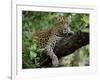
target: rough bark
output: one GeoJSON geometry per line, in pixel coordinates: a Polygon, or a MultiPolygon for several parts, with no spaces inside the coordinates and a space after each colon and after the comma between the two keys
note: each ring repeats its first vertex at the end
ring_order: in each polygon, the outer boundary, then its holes
{"type": "MultiPolygon", "coordinates": [[[[89,44],[89,33],[88,32],[84,32],[78,31],[73,34],[65,36],[67,35],[64,35],[62,40],[57,43],[56,44],[55,49],[54,47],[54,51],[58,58],[60,58],[64,56],[66,56],[73,53],[73,52],[82,47],[88,44],[89,44]]],[[[46,67],[51,66],[52,66],[50,58],[46,55],[45,54],[42,58],[43,62],[42,61],[41,65],[46,67]]]]}

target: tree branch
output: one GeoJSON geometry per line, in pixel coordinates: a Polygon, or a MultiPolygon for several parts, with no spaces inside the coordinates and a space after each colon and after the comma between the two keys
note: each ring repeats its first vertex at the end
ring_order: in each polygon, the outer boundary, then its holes
{"type": "MultiPolygon", "coordinates": [[[[69,35],[66,36],[65,34],[62,40],[57,43],[56,44],[55,49],[54,47],[54,51],[58,58],[60,58],[64,56],[66,56],[73,53],[75,51],[83,46],[87,45],[88,43],[89,45],[89,33],[88,32],[84,32],[78,31],[73,34],[69,35]]],[[[44,62],[42,62],[42,66],[43,66],[47,67],[52,65],[51,62],[50,58],[46,55],[45,54],[42,58],[43,61],[44,59],[44,62]]]]}
{"type": "Polygon", "coordinates": [[[68,55],[72,53],[76,50],[82,47],[83,46],[84,46],[89,43],[89,33],[85,32],[81,32],[79,31],[74,34],[68,37],[64,37],[59,43],[57,43],[54,49],[55,54],[60,58],[64,56],[68,55]]]}

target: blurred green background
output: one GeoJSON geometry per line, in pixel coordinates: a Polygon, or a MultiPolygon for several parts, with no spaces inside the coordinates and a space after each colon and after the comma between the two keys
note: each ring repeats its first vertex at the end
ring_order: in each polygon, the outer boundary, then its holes
{"type": "MultiPolygon", "coordinates": [[[[80,25],[84,26],[88,26],[81,29],[81,31],[85,32],[89,32],[89,14],[79,13],[81,14],[77,13],[69,13],[47,12],[30,11],[22,11],[22,67],[23,69],[30,68],[42,68],[42,66],[40,66],[40,58],[43,54],[44,49],[39,46],[38,42],[34,39],[33,40],[33,36],[32,36],[34,33],[35,32],[39,29],[47,28],[53,26],[54,24],[54,17],[59,16],[57,15],[71,16],[71,24],[70,24],[72,32],[73,31],[77,31],[79,29],[80,25]]],[[[60,59],[60,65],[63,66],[89,66],[89,45],[88,45],[84,47],[83,47],[76,51],[75,50],[75,54],[72,54],[68,56],[66,56],[60,59]]]]}

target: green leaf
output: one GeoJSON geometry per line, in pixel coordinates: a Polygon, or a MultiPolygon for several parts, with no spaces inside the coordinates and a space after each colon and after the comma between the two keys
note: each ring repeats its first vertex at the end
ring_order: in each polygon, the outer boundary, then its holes
{"type": "Polygon", "coordinates": [[[46,49],[44,48],[40,48],[42,49],[37,49],[37,52],[41,52],[40,53],[44,51],[46,49]]]}
{"type": "Polygon", "coordinates": [[[29,21],[28,24],[30,27],[32,24],[32,22],[29,21]]]}
{"type": "Polygon", "coordinates": [[[33,44],[30,49],[34,51],[37,49],[37,44],[33,44]]]}
{"type": "Polygon", "coordinates": [[[33,59],[37,57],[37,53],[30,51],[30,58],[33,59]]]}
{"type": "Polygon", "coordinates": [[[81,20],[85,22],[87,24],[89,24],[89,16],[84,15],[82,19],[81,20]]]}

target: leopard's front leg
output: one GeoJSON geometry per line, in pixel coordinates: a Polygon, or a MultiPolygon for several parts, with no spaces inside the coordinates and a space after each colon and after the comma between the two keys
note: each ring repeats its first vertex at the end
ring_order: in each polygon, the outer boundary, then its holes
{"type": "Polygon", "coordinates": [[[51,58],[53,66],[55,67],[59,65],[59,61],[58,58],[53,51],[52,47],[50,45],[46,45],[46,48],[45,46],[47,53],[47,55],[51,58]]]}

